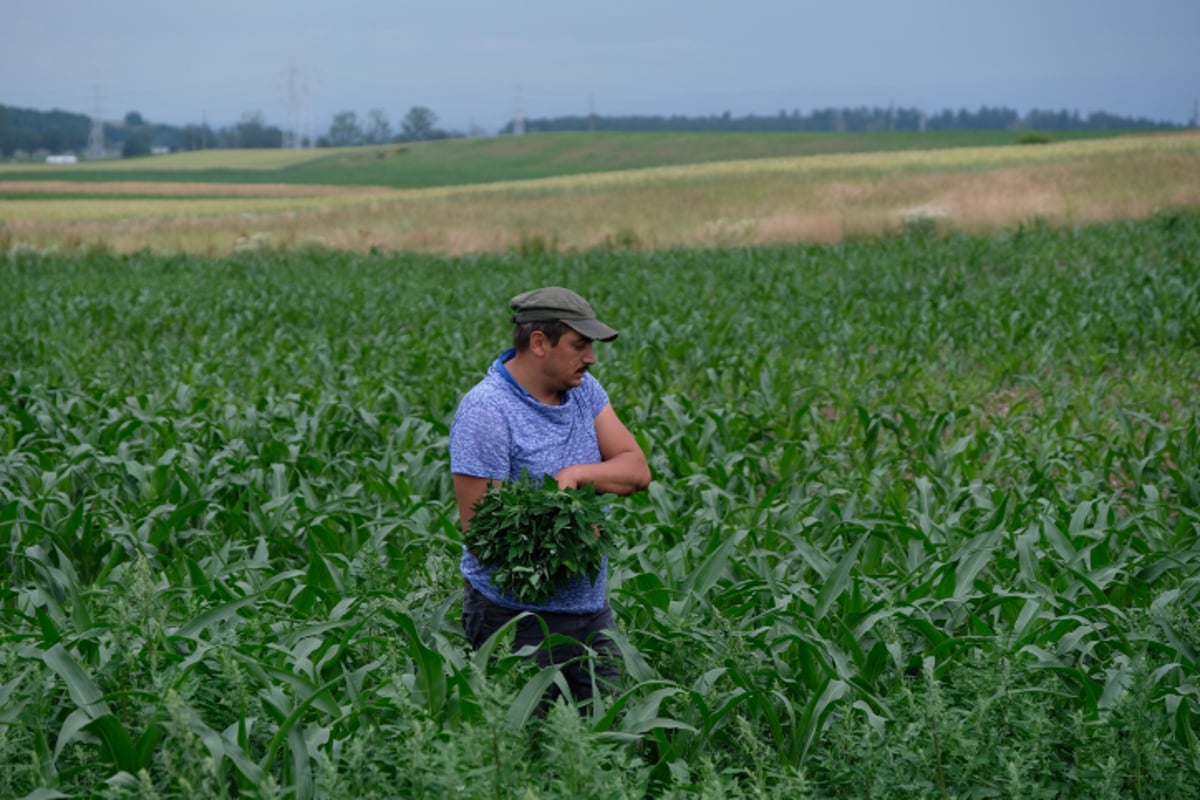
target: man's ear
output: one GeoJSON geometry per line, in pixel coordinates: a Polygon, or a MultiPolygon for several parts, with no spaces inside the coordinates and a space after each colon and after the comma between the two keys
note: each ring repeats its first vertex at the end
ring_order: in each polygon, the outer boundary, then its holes
{"type": "Polygon", "coordinates": [[[545,355],[550,346],[549,340],[544,331],[539,330],[535,330],[530,334],[529,346],[529,350],[535,355],[540,357],[545,355]]]}

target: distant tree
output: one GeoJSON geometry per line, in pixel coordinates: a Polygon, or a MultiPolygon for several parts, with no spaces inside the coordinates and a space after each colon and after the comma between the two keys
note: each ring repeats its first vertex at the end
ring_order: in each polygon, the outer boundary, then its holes
{"type": "Polygon", "coordinates": [[[335,114],[328,133],[328,139],[331,146],[350,146],[362,144],[363,139],[363,133],[358,121],[356,113],[352,111],[343,111],[335,114]]]}
{"type": "Polygon", "coordinates": [[[122,146],[122,156],[125,158],[131,158],[145,156],[151,154],[151,147],[149,138],[144,132],[138,131],[128,136],[122,146]]]}
{"type": "Polygon", "coordinates": [[[282,148],[283,134],[281,129],[267,125],[261,111],[245,113],[235,129],[234,146],[244,148],[282,148]]]}
{"type": "Polygon", "coordinates": [[[391,128],[387,116],[382,110],[374,109],[368,112],[365,134],[365,141],[370,144],[382,144],[388,142],[391,138],[391,128]]]}
{"type": "Polygon", "coordinates": [[[16,147],[14,131],[8,117],[7,111],[4,106],[0,106],[0,156],[7,157],[12,155],[16,147]]]}
{"type": "Polygon", "coordinates": [[[190,125],[183,128],[180,135],[180,147],[184,150],[199,150],[214,147],[216,143],[216,137],[209,125],[190,125]]]}
{"type": "Polygon", "coordinates": [[[437,121],[437,115],[429,108],[422,106],[413,106],[406,114],[401,123],[401,138],[412,141],[417,141],[435,138],[435,128],[437,121]]]}
{"type": "Polygon", "coordinates": [[[145,125],[145,120],[139,112],[135,111],[130,111],[125,114],[124,119],[125,125],[129,127],[139,127],[145,125]]]}
{"type": "Polygon", "coordinates": [[[33,131],[25,130],[17,131],[16,149],[28,153],[32,153],[39,149],[41,145],[41,139],[39,134],[33,131]]]}
{"type": "Polygon", "coordinates": [[[261,112],[244,112],[241,120],[235,127],[235,141],[237,147],[254,147],[265,124],[265,118],[261,112]]]}
{"type": "Polygon", "coordinates": [[[62,129],[55,127],[44,130],[41,139],[41,146],[45,149],[52,153],[62,153],[66,148],[66,136],[62,129]]]}

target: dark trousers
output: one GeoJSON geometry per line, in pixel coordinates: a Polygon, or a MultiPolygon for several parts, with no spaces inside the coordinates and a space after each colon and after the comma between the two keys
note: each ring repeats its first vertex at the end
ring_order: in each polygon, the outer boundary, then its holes
{"type": "MultiPolygon", "coordinates": [[[[562,673],[576,703],[592,698],[594,686],[601,689],[614,684],[619,678],[619,651],[605,632],[614,628],[614,620],[611,608],[607,606],[599,612],[582,614],[539,612],[522,618],[516,625],[513,651],[529,646],[537,647],[536,660],[540,666],[563,665],[562,673]],[[574,641],[545,644],[546,634],[557,634],[574,641]],[[596,657],[587,657],[587,647],[594,651],[596,657]]],[[[473,648],[479,649],[491,635],[523,612],[500,606],[490,601],[468,583],[465,589],[462,605],[464,630],[473,648]]],[[[561,694],[556,686],[552,686],[546,700],[551,703],[561,694]]]]}

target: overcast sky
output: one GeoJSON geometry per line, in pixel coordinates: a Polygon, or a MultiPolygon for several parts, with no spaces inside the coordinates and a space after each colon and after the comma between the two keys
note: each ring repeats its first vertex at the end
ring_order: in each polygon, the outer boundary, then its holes
{"type": "Polygon", "coordinates": [[[125,0],[107,3],[0,1],[0,104],[43,110],[55,108],[118,119],[133,109],[155,123],[229,125],[258,110],[270,124],[323,133],[336,112],[382,110],[395,125],[413,104],[432,107],[444,129],[496,131],[519,111],[529,118],[579,114],[762,114],[840,106],[901,106],[936,111],[987,106],[1107,112],[1182,123],[1190,120],[1200,89],[1200,0],[740,0],[608,0],[602,3],[532,0],[503,3],[480,0],[294,0],[287,2],[244,0],[125,0]]]}

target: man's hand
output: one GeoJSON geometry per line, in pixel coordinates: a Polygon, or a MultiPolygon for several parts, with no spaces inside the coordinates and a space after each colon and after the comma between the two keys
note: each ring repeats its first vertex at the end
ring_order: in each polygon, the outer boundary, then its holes
{"type": "Polygon", "coordinates": [[[561,470],[554,475],[560,489],[577,489],[581,487],[581,483],[586,486],[586,481],[583,481],[581,473],[586,470],[580,469],[581,465],[572,465],[561,470]]]}

